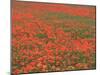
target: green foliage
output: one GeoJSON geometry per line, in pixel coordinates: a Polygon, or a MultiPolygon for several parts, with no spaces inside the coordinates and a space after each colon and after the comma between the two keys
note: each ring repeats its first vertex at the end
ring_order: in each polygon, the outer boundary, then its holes
{"type": "Polygon", "coordinates": [[[39,33],[41,34],[36,34],[36,37],[41,38],[47,38],[47,35],[45,34],[43,34],[39,33]]]}
{"type": "Polygon", "coordinates": [[[95,36],[91,33],[92,34],[84,34],[84,32],[79,31],[81,32],[77,35],[82,38],[86,38],[89,39],[89,38],[93,38],[95,36]]]}
{"type": "Polygon", "coordinates": [[[95,25],[95,20],[91,19],[87,17],[78,16],[74,16],[66,13],[58,12],[60,13],[56,12],[58,13],[54,12],[47,12],[49,13],[45,13],[45,17],[44,15],[40,17],[42,17],[42,19],[50,21],[54,21],[52,19],[52,17],[54,17],[60,20],[68,20],[77,21],[81,23],[83,23],[89,25],[95,25]]]}

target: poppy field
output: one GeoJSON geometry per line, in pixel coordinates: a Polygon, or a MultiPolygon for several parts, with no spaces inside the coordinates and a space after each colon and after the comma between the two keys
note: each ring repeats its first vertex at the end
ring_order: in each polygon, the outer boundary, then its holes
{"type": "Polygon", "coordinates": [[[26,2],[14,1],[12,5],[12,40],[11,38],[12,46],[12,71],[12,75],[17,75],[25,73],[31,73],[50,72],[65,71],[84,70],[95,69],[96,67],[96,10],[95,6],[84,6],[80,5],[60,4],[51,3],[31,2],[26,2]]]}

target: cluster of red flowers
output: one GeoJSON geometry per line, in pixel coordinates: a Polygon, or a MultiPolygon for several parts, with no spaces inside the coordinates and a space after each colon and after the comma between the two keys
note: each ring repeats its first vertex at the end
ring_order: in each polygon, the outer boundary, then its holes
{"type": "Polygon", "coordinates": [[[75,6],[59,4],[52,4],[34,3],[20,2],[16,2],[13,4],[12,13],[12,53],[13,51],[12,58],[12,74],[17,75],[20,73],[29,73],[42,72],[61,71],[73,70],[88,69],[94,69],[95,67],[95,42],[96,41],[95,34],[95,8],[93,7],[75,6]],[[75,13],[72,12],[75,10],[75,13]]]}

